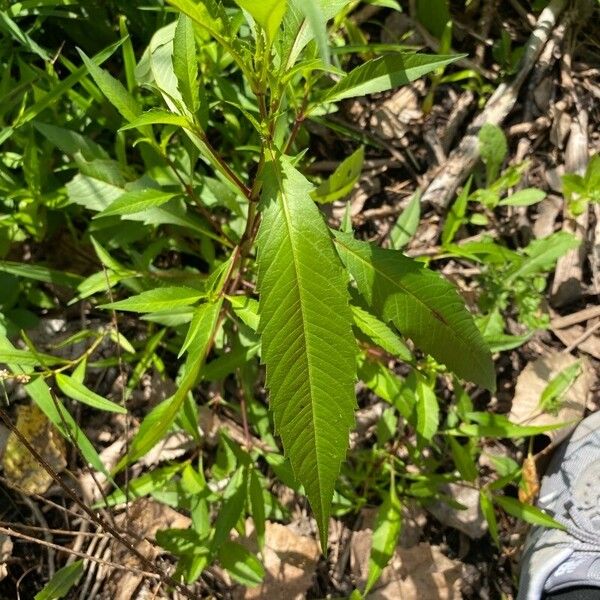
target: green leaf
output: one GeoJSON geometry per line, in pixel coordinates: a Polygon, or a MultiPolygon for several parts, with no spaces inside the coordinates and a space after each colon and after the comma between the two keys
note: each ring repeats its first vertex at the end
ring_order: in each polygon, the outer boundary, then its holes
{"type": "Polygon", "coordinates": [[[170,309],[175,307],[190,306],[206,295],[204,293],[193,288],[172,286],[174,287],[161,287],[146,291],[123,300],[101,305],[100,308],[111,309],[135,312],[151,312],[170,309]]]}
{"type": "Polygon", "coordinates": [[[460,444],[452,437],[448,436],[447,440],[450,446],[454,463],[464,481],[474,482],[478,474],[478,469],[468,448],[460,444]]]}
{"type": "Polygon", "coordinates": [[[369,558],[369,569],[364,593],[365,597],[377,581],[385,567],[394,553],[402,527],[402,505],[396,494],[396,487],[392,476],[390,488],[377,514],[369,558]]]}
{"type": "Polygon", "coordinates": [[[391,247],[395,249],[400,249],[406,245],[414,235],[419,224],[420,216],[420,191],[417,191],[413,196],[406,207],[399,216],[390,233],[390,237],[391,247]]]}
{"type": "Polygon", "coordinates": [[[55,379],[58,386],[65,395],[77,401],[97,409],[115,413],[126,414],[127,412],[126,408],[106,399],[85,387],[86,386],[71,377],[57,372],[55,379]]]}
{"type": "Polygon", "coordinates": [[[265,574],[264,567],[255,555],[248,551],[245,547],[238,543],[230,541],[226,541],[221,547],[219,554],[219,561],[235,581],[247,587],[254,587],[258,585],[263,581],[265,574]]]}
{"type": "Polygon", "coordinates": [[[500,201],[497,206],[529,206],[540,202],[546,197],[546,193],[544,191],[534,188],[526,188],[516,192],[500,201]]]}
{"type": "Polygon", "coordinates": [[[487,522],[490,534],[496,545],[499,546],[499,538],[497,522],[493,505],[491,495],[487,489],[481,489],[479,495],[480,505],[483,515],[487,522]]]}
{"type": "Polygon", "coordinates": [[[322,8],[322,0],[291,0],[299,11],[303,14],[315,40],[318,48],[320,56],[327,65],[329,62],[329,48],[327,40],[327,28],[326,30],[327,19],[322,8]]]}
{"type": "Polygon", "coordinates": [[[60,285],[67,287],[74,288],[82,282],[83,278],[78,275],[52,269],[39,265],[33,265],[10,261],[0,261],[0,272],[4,272],[21,277],[38,281],[60,285]]]}
{"type": "Polygon", "coordinates": [[[394,552],[402,526],[402,506],[396,493],[394,480],[392,476],[392,481],[383,503],[378,511],[374,528],[369,559],[368,574],[364,595],[366,596],[378,579],[394,552]]]}
{"type": "Polygon", "coordinates": [[[464,55],[444,56],[416,54],[395,54],[393,55],[385,55],[369,61],[355,68],[324,94],[321,102],[337,102],[343,99],[386,91],[407,84],[440,67],[452,63],[464,55]]]}
{"type": "Polygon", "coordinates": [[[510,271],[505,281],[507,285],[517,278],[545,272],[553,268],[558,258],[570,250],[576,248],[580,245],[580,240],[570,233],[561,231],[553,234],[545,238],[535,240],[528,245],[524,251],[527,256],[520,265],[510,271]]]}
{"type": "Polygon", "coordinates": [[[137,213],[164,204],[176,196],[176,194],[151,188],[126,192],[113,201],[110,205],[97,215],[95,218],[116,215],[123,215],[137,213]]]}
{"type": "Polygon", "coordinates": [[[178,353],[178,359],[182,356],[189,347],[192,342],[196,340],[200,332],[201,328],[206,326],[206,320],[205,316],[206,310],[206,305],[203,304],[194,310],[193,316],[184,341],[181,348],[178,353]]]}
{"type": "Polygon", "coordinates": [[[262,552],[265,542],[266,519],[265,512],[265,504],[263,490],[256,468],[251,470],[249,484],[249,497],[252,510],[252,516],[256,533],[259,548],[262,552]]]}
{"type": "Polygon", "coordinates": [[[529,523],[535,525],[539,525],[550,528],[565,529],[565,527],[539,508],[535,506],[523,503],[514,498],[506,496],[494,496],[493,501],[508,513],[529,523]]]}
{"type": "Polygon", "coordinates": [[[323,219],[310,196],[311,184],[283,157],[280,163],[269,162],[266,167],[262,199],[262,220],[258,240],[258,273],[260,322],[262,357],[267,367],[267,381],[276,429],[280,435],[297,479],[303,484],[319,525],[322,547],[326,548],[328,520],[335,482],[347,448],[349,431],[353,424],[356,343],[351,328],[352,318],[348,302],[347,281],[323,219]]]}
{"type": "Polygon", "coordinates": [[[135,498],[140,498],[147,495],[165,488],[170,481],[188,464],[184,462],[178,463],[155,469],[139,477],[129,480],[126,491],[120,490],[115,491],[102,500],[96,503],[93,508],[106,507],[110,507],[130,501],[135,498]]]}
{"type": "Polygon", "coordinates": [[[312,194],[314,199],[318,202],[322,204],[330,203],[345,198],[352,190],[358,181],[360,177],[364,160],[364,147],[361,146],[352,154],[339,164],[330,177],[319,186],[312,194]]]}
{"type": "Polygon", "coordinates": [[[402,334],[410,338],[423,350],[445,364],[458,375],[491,390],[495,389],[495,372],[490,353],[470,314],[453,286],[438,275],[405,256],[398,251],[383,249],[373,245],[355,240],[351,236],[335,232],[336,242],[340,255],[356,282],[359,291],[376,314],[385,322],[393,322],[402,334]]]}
{"type": "Polygon", "coordinates": [[[13,364],[21,366],[33,367],[42,365],[51,366],[64,363],[69,361],[54,356],[38,352],[34,352],[11,348],[2,348],[0,351],[0,364],[13,364]]]}
{"type": "Polygon", "coordinates": [[[366,311],[356,305],[351,305],[351,309],[354,323],[357,327],[375,343],[392,355],[399,358],[404,361],[411,362],[413,359],[411,352],[397,334],[384,323],[366,311]]]}
{"type": "Polygon", "coordinates": [[[80,152],[86,161],[92,161],[98,159],[105,160],[110,158],[104,148],[89,138],[69,129],[35,121],[32,125],[53,144],[63,152],[72,156],[80,152]]]}
{"type": "Polygon", "coordinates": [[[560,402],[563,396],[566,392],[573,384],[577,379],[581,373],[582,369],[580,361],[576,361],[564,369],[554,377],[549,382],[542,392],[539,404],[541,410],[548,412],[556,412],[560,406],[560,402]]]}
{"type": "Polygon", "coordinates": [[[78,49],[79,54],[94,80],[102,92],[127,121],[131,121],[140,116],[142,112],[142,108],[136,100],[126,89],[122,84],[106,71],[97,66],[84,52],[78,49]]]}
{"type": "MultiPolygon", "coordinates": [[[[26,392],[59,431],[66,440],[74,442],[87,462],[96,470],[109,477],[106,469],[94,447],[58,398],[53,397],[48,386],[41,377],[36,377],[29,383],[25,385],[26,392]]],[[[5,353],[15,349],[6,337],[0,336],[0,350],[5,353]]],[[[23,368],[9,363],[10,369],[17,374],[31,374],[31,367],[23,368]]]]}
{"type": "Polygon", "coordinates": [[[359,377],[367,387],[384,400],[397,407],[404,418],[407,419],[411,416],[412,407],[403,393],[406,389],[405,382],[383,365],[381,363],[369,360],[363,360],[360,365],[358,372],[359,377]]]}
{"type": "Polygon", "coordinates": [[[137,118],[133,120],[129,123],[121,127],[118,131],[124,131],[134,129],[142,129],[148,125],[153,125],[157,124],[162,125],[170,125],[183,128],[193,129],[193,125],[186,117],[161,110],[152,110],[143,113],[137,118]]]}
{"type": "Polygon", "coordinates": [[[472,437],[498,437],[515,438],[532,436],[536,435],[564,427],[566,423],[560,423],[551,425],[533,426],[525,426],[514,424],[504,415],[480,412],[472,412],[465,415],[470,421],[474,421],[476,423],[462,423],[457,430],[452,430],[445,432],[452,435],[462,435],[472,437]]]}
{"type": "Polygon", "coordinates": [[[472,175],[463,187],[459,195],[447,214],[443,229],[441,239],[443,247],[451,243],[464,221],[472,180],[472,175]]]}
{"type": "Polygon", "coordinates": [[[187,395],[195,385],[212,343],[218,325],[222,300],[220,296],[215,302],[208,302],[202,305],[203,311],[203,322],[198,328],[196,337],[190,345],[190,350],[183,368],[183,373],[175,394],[165,401],[154,408],[145,418],[131,443],[129,451],[119,462],[115,468],[117,472],[150,451],[171,427],[187,395]]]}
{"type": "Polygon", "coordinates": [[[486,166],[486,175],[487,184],[490,185],[496,178],[504,160],[508,152],[508,147],[505,135],[500,127],[491,123],[486,123],[481,128],[478,134],[479,147],[481,158],[486,166]]]}
{"type": "Polygon", "coordinates": [[[57,600],[65,597],[77,582],[83,573],[83,560],[78,560],[64,567],[63,567],[56,572],[50,581],[46,584],[42,590],[35,595],[34,600],[57,600]]]}
{"type": "Polygon", "coordinates": [[[199,107],[198,63],[195,36],[192,20],[186,14],[180,14],[175,31],[173,41],[173,70],[178,82],[178,88],[185,105],[192,114],[196,113],[199,107]]]}
{"type": "Polygon", "coordinates": [[[236,4],[249,13],[260,26],[266,34],[269,43],[275,40],[286,10],[287,0],[261,0],[258,2],[255,0],[235,0],[236,4]]]}
{"type": "Polygon", "coordinates": [[[245,505],[247,488],[247,470],[244,466],[240,466],[233,474],[223,493],[223,503],[216,520],[213,529],[213,535],[210,546],[211,553],[217,553],[222,546],[229,537],[231,530],[239,520],[245,505]]]}
{"type": "Polygon", "coordinates": [[[417,416],[417,422],[416,429],[418,434],[426,441],[430,441],[438,430],[439,420],[439,407],[437,398],[435,392],[428,383],[420,376],[417,381],[417,402],[416,406],[417,416]]]}
{"type": "Polygon", "coordinates": [[[259,323],[258,302],[250,297],[243,295],[236,296],[226,296],[233,309],[235,314],[242,322],[256,332],[259,327],[259,323]]]}
{"type": "Polygon", "coordinates": [[[321,56],[325,58],[328,50],[323,51],[323,38],[327,46],[325,26],[328,21],[339,13],[347,4],[347,0],[311,0],[317,3],[321,16],[320,23],[317,23],[317,29],[313,31],[313,23],[314,17],[307,18],[302,0],[290,0],[284,19],[284,32],[282,42],[282,63],[285,72],[289,72],[305,46],[314,39],[316,34],[320,34],[321,56]]]}

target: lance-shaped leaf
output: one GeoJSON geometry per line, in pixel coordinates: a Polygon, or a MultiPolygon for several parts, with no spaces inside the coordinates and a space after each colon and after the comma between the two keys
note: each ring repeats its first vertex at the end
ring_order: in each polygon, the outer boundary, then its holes
{"type": "Polygon", "coordinates": [[[351,328],[352,318],[348,302],[347,281],[327,228],[310,195],[312,185],[283,157],[281,163],[269,162],[265,171],[262,221],[258,241],[258,278],[260,293],[260,329],[262,336],[262,357],[267,367],[267,384],[276,427],[298,480],[304,485],[319,526],[323,548],[326,547],[328,518],[335,481],[348,444],[349,431],[353,424],[355,364],[356,346],[351,328]]]}
{"type": "Polygon", "coordinates": [[[352,70],[348,75],[327,91],[322,99],[323,102],[336,102],[348,98],[385,91],[407,84],[440,67],[452,63],[463,55],[446,56],[414,54],[389,54],[369,61],[352,70]]]}
{"type": "Polygon", "coordinates": [[[495,374],[490,352],[465,305],[452,285],[437,274],[398,251],[385,249],[363,242],[355,240],[349,235],[336,232],[336,245],[340,255],[356,282],[359,291],[376,314],[386,322],[391,322],[406,336],[410,338],[423,350],[445,364],[458,375],[489,389],[495,389],[495,374]]]}

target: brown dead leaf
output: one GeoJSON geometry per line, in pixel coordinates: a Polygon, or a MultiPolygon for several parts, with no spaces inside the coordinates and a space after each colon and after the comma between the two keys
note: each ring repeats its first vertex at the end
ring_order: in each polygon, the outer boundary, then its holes
{"type": "Polygon", "coordinates": [[[583,416],[593,379],[593,374],[591,368],[585,359],[581,359],[582,371],[579,376],[563,396],[560,410],[556,415],[540,411],[539,404],[542,392],[552,379],[567,367],[577,361],[572,355],[549,351],[545,355],[528,364],[518,377],[509,418],[513,423],[525,425],[535,425],[539,426],[573,422],[573,424],[560,429],[548,431],[545,435],[551,439],[553,445],[557,444],[568,436],[576,424],[583,416]]]}
{"type": "MultiPolygon", "coordinates": [[[[562,329],[553,329],[554,333],[567,348],[580,339],[586,330],[582,325],[574,325],[570,327],[562,329]]],[[[577,345],[577,349],[599,360],[600,360],[600,336],[596,335],[592,335],[584,340],[577,345]]]]}
{"type": "MultiPolygon", "coordinates": [[[[433,546],[427,543],[421,543],[410,548],[397,547],[396,551],[389,564],[383,571],[379,580],[371,593],[367,596],[367,600],[460,600],[462,596],[461,587],[463,579],[472,579],[474,574],[469,572],[469,566],[445,556],[438,546],[433,546]]],[[[367,575],[369,554],[368,551],[361,556],[360,570],[362,575],[357,582],[359,586],[363,585],[367,575]]]]}
{"type": "MultiPolygon", "coordinates": [[[[153,560],[158,556],[161,550],[143,538],[153,539],[159,529],[179,528],[186,529],[191,525],[191,519],[179,513],[170,507],[150,499],[144,498],[135,501],[129,506],[129,510],[117,516],[116,525],[131,532],[136,534],[137,540],[133,536],[130,540],[137,550],[148,559],[153,560]]],[[[129,600],[137,597],[136,592],[142,583],[144,579],[141,575],[123,570],[114,570],[109,576],[103,588],[104,593],[103,597],[113,600],[129,600]]],[[[112,561],[127,566],[143,570],[144,566],[139,559],[115,541],[113,545],[112,561]]]]}
{"type": "MultiPolygon", "coordinates": [[[[276,599],[297,600],[303,600],[307,591],[312,584],[320,551],[317,543],[313,538],[298,535],[289,527],[276,523],[266,522],[265,545],[262,556],[266,574],[263,583],[259,587],[253,588],[237,589],[234,596],[237,600],[272,600],[276,599]]],[[[256,537],[250,528],[248,537],[238,540],[249,548],[253,553],[257,551],[256,537]]]]}
{"type": "Polygon", "coordinates": [[[536,464],[534,456],[529,453],[525,459],[524,459],[522,467],[522,484],[518,492],[519,500],[523,503],[532,504],[537,496],[540,487],[536,464]]]}
{"type": "Polygon", "coordinates": [[[10,537],[0,533],[0,582],[7,576],[8,572],[7,568],[6,561],[11,557],[13,548],[13,543],[10,537]]]}
{"type": "MultiPolygon", "coordinates": [[[[59,473],[66,467],[66,448],[64,440],[52,424],[35,404],[19,406],[17,410],[17,420],[16,427],[24,437],[43,458],[53,470],[59,473]]],[[[45,494],[52,482],[52,477],[21,442],[15,433],[11,432],[8,438],[5,450],[2,459],[2,466],[7,479],[25,492],[31,494],[45,494]]]]}

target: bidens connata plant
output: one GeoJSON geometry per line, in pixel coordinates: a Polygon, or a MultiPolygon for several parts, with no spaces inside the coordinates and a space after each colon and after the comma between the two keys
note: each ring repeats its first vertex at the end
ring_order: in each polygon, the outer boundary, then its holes
{"type": "MultiPolygon", "coordinates": [[[[390,52],[345,72],[329,57],[325,23],[346,7],[346,1],[236,0],[239,9],[227,8],[215,0],[168,0],[179,13],[177,21],[159,31],[135,71],[144,86],[158,94],[162,106],[144,111],[137,99],[93,59],[81,55],[96,84],[127,122],[122,131],[137,130],[140,144],[169,161],[166,145],[178,139],[192,166],[197,155],[204,164],[200,172],[178,177],[199,214],[194,215],[194,232],[213,241],[214,268],[201,286],[161,286],[104,306],[114,309],[151,312],[158,308],[193,307],[188,332],[178,354],[187,356],[177,391],[140,430],[120,468],[140,457],[156,443],[178,415],[188,394],[201,376],[214,340],[229,318],[258,333],[257,351],[266,369],[266,384],[275,427],[298,482],[303,485],[320,529],[322,547],[326,549],[331,500],[354,420],[356,371],[361,357],[356,334],[400,346],[405,360],[413,359],[397,338],[395,329],[458,376],[493,390],[494,371],[490,353],[461,298],[450,283],[399,251],[381,248],[354,238],[351,232],[330,230],[317,204],[341,197],[334,190],[354,185],[357,165],[337,171],[327,185],[316,188],[301,171],[307,158],[301,130],[306,119],[335,110],[335,104],[345,99],[393,89],[453,61],[455,57],[390,52]],[[210,111],[216,106],[233,123],[233,111],[254,130],[249,140],[226,161],[208,131],[215,131],[210,111]],[[206,105],[207,89],[217,69],[239,80],[239,87],[221,85],[218,102],[206,105]],[[225,223],[195,189],[209,187],[215,196],[224,196],[233,219],[225,223]]],[[[157,218],[159,206],[171,224],[185,218],[171,191],[147,180],[99,207],[97,218],[157,218]]],[[[414,408],[422,422],[431,425],[430,404],[414,408]]]]}

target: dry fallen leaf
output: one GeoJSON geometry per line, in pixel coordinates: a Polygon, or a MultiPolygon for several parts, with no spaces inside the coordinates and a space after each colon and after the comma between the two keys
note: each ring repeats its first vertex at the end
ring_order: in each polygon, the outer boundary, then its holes
{"type": "MultiPolygon", "coordinates": [[[[320,555],[318,544],[313,538],[297,535],[289,527],[276,523],[266,522],[265,545],[262,556],[266,574],[262,585],[254,588],[237,589],[234,597],[238,600],[272,600],[276,599],[295,600],[303,600],[307,591],[312,585],[318,559],[320,555]]],[[[257,552],[256,539],[250,532],[246,538],[238,540],[249,548],[252,552],[257,552]]]]}
{"type": "Polygon", "coordinates": [[[0,534],[0,582],[7,576],[8,572],[6,562],[12,555],[13,545],[11,538],[3,534],[0,534]]]}
{"type": "Polygon", "coordinates": [[[537,496],[540,487],[536,464],[534,456],[529,453],[523,461],[522,470],[522,485],[519,489],[518,494],[519,500],[524,503],[532,504],[537,496]]]}
{"type": "Polygon", "coordinates": [[[528,364],[518,377],[509,418],[515,424],[542,426],[563,423],[572,423],[564,428],[549,431],[545,434],[549,437],[554,445],[566,438],[578,421],[582,419],[593,379],[591,367],[585,359],[580,359],[582,368],[581,373],[570,387],[565,392],[561,400],[561,406],[556,415],[541,411],[539,405],[542,393],[550,381],[563,370],[577,361],[572,355],[549,351],[544,355],[528,364]]]}
{"type": "MultiPolygon", "coordinates": [[[[371,593],[367,596],[367,600],[460,600],[462,596],[461,588],[463,580],[473,579],[472,567],[451,559],[444,555],[440,548],[426,543],[421,543],[410,548],[397,547],[393,557],[388,565],[383,571],[379,580],[371,593]]],[[[362,576],[357,579],[358,586],[363,587],[367,572],[369,555],[368,551],[358,558],[353,550],[353,560],[360,560],[361,565],[353,564],[355,570],[358,566],[362,576]]]]}
{"type": "MultiPolygon", "coordinates": [[[[115,520],[117,526],[124,528],[126,526],[128,530],[135,533],[138,539],[129,539],[141,554],[151,560],[155,560],[162,549],[149,543],[145,538],[153,539],[159,529],[180,528],[185,529],[191,526],[191,519],[168,506],[147,498],[141,498],[129,505],[129,510],[117,516],[115,520]]],[[[103,586],[105,597],[115,600],[126,600],[141,597],[137,592],[144,579],[140,574],[123,570],[113,570],[108,577],[106,582],[103,586]]],[[[144,566],[140,560],[121,545],[115,541],[113,545],[111,560],[120,564],[143,570],[144,566]]]]}
{"type": "MultiPolygon", "coordinates": [[[[570,327],[562,329],[553,329],[554,333],[561,341],[567,347],[581,339],[586,330],[587,329],[580,325],[574,325],[570,327]]],[[[577,344],[577,349],[588,354],[597,359],[600,360],[600,336],[593,334],[577,344]]]]}
{"type": "MultiPolygon", "coordinates": [[[[52,468],[55,472],[60,473],[66,466],[66,449],[65,442],[56,429],[35,404],[19,406],[17,410],[17,420],[16,427],[24,437],[52,468]]],[[[8,439],[2,459],[2,464],[6,479],[25,492],[31,494],[45,494],[52,482],[52,477],[20,441],[15,433],[11,432],[8,439]]]]}

